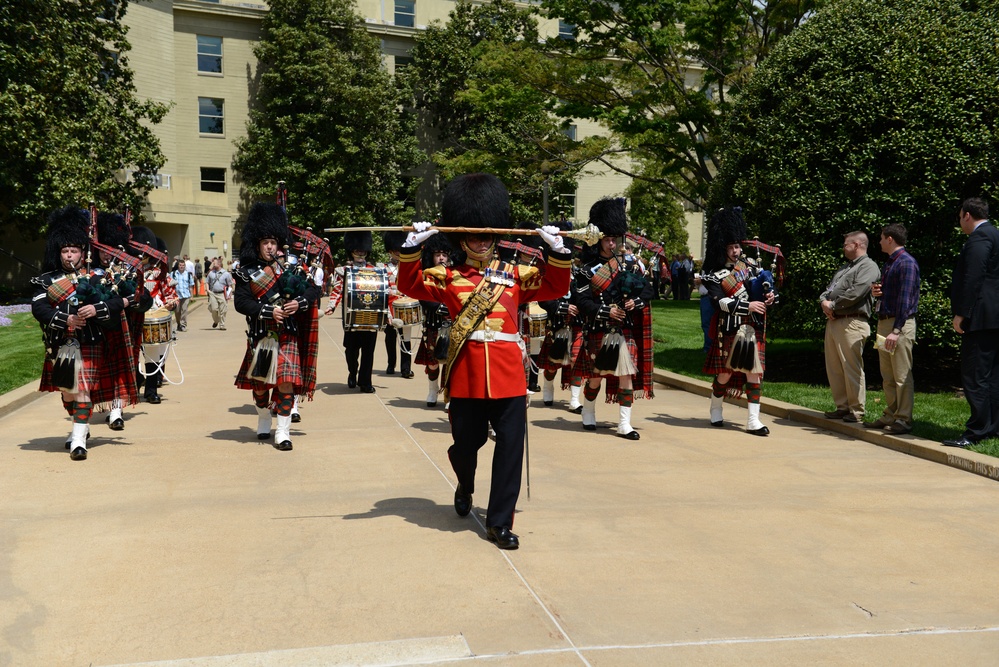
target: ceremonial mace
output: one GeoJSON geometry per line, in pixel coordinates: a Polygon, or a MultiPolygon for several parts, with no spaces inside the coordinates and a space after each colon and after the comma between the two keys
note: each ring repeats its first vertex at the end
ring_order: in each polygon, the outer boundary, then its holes
{"type": "MultiPolygon", "coordinates": [[[[460,233],[510,235],[526,235],[541,236],[540,229],[498,228],[449,227],[433,226],[424,231],[436,230],[443,233],[460,233]]],[[[558,235],[585,242],[589,246],[596,245],[604,235],[595,225],[587,225],[586,227],[576,230],[559,230],[558,235]]],[[[324,228],[324,233],[344,233],[362,231],[403,231],[407,232],[416,231],[412,225],[398,227],[386,226],[324,228]]]]}

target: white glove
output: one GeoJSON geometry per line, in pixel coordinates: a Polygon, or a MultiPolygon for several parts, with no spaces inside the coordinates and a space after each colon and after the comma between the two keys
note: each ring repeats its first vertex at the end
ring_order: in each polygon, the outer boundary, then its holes
{"type": "Polygon", "coordinates": [[[409,248],[419,246],[430,237],[438,233],[438,229],[431,229],[433,223],[427,222],[414,222],[413,227],[414,231],[409,233],[403,247],[409,248]]]}
{"type": "Polygon", "coordinates": [[[552,225],[544,226],[539,229],[539,234],[549,246],[553,252],[561,253],[565,254],[571,252],[564,245],[564,240],[559,234],[560,229],[556,226],[552,225]]]}

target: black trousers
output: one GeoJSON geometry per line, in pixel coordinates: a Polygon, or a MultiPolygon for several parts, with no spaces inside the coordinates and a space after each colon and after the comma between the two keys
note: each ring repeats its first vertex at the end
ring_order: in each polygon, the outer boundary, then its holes
{"type": "Polygon", "coordinates": [[[972,440],[979,440],[999,435],[999,330],[982,330],[962,334],[961,363],[962,383],[966,399],[970,407],[970,416],[966,424],[965,437],[972,440]]]}
{"type": "Polygon", "coordinates": [[[401,358],[400,369],[401,373],[405,375],[411,372],[412,360],[412,352],[409,344],[404,341],[397,328],[389,324],[385,330],[385,346],[388,359],[387,365],[387,369],[391,371],[395,371],[397,356],[396,351],[397,339],[401,358]]]}
{"type": "Polygon", "coordinates": [[[372,387],[372,375],[374,351],[378,332],[372,331],[344,331],[343,342],[350,380],[355,380],[360,388],[372,387]]]}
{"type": "Polygon", "coordinates": [[[474,494],[478,452],[488,440],[488,430],[491,423],[496,434],[491,473],[491,485],[486,516],[486,527],[513,526],[514,514],[521,486],[526,422],[526,396],[502,399],[485,399],[451,398],[449,412],[454,444],[448,450],[449,459],[463,491],[474,494]]]}

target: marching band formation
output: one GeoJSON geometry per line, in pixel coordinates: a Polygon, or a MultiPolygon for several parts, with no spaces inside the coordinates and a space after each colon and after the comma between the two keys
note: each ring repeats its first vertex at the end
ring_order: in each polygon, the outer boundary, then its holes
{"type": "MultiPolygon", "coordinates": [[[[633,400],[653,397],[653,351],[651,301],[657,295],[643,262],[626,246],[626,239],[646,241],[628,231],[625,199],[598,200],[589,212],[589,233],[581,236],[566,224],[510,229],[509,194],[495,175],[469,174],[454,179],[444,191],[439,220],[385,233],[389,264],[372,263],[372,231],[368,228],[342,230],[343,261],[336,265],[329,240],[288,224],[285,190],[280,186],[277,204],[255,203],[243,226],[233,305],[246,319],[246,346],[234,385],[249,392],[257,413],[256,436],[282,451],[292,450],[291,423],[299,420],[298,400],[311,400],[315,391],[321,297],[328,292],[327,316],[340,307],[349,387],[373,394],[372,373],[378,331],[385,331],[389,375],[398,363],[402,378],[414,378],[413,364],[424,367],[427,408],[445,403],[454,442],[447,452],[458,481],[453,506],[460,517],[471,511],[478,451],[493,437],[492,481],[486,512],[487,538],[501,548],[516,549],[520,539],[512,532],[514,512],[520,491],[529,395],[540,391],[544,406],[554,405],[556,381],[569,392],[568,407],[585,431],[596,431],[597,400],[604,384],[605,401],[618,406],[617,436],[635,442],[642,436],[630,423],[633,400]]],[[[158,404],[165,364],[174,340],[171,311],[178,299],[167,277],[167,246],[147,228],[130,226],[129,214],[97,213],[92,204],[90,211],[67,206],[50,216],[43,274],[33,280],[32,312],[43,328],[45,355],[40,391],[59,391],[72,426],[66,445],[72,460],[86,460],[92,412],[106,412],[110,429],[124,429],[122,411],[139,402],[139,388],[148,404],[158,404]]],[[[746,432],[763,437],[770,431],[759,422],[759,397],[764,361],[766,310],[775,303],[775,277],[741,254],[746,232],[739,209],[717,211],[709,223],[703,282],[715,309],[705,373],[714,376],[710,423],[721,427],[724,395],[744,390],[751,406],[746,432]]]]}

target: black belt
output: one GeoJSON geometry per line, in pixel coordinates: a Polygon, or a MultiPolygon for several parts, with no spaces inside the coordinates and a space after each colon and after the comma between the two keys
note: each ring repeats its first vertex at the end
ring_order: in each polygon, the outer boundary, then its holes
{"type": "Polygon", "coordinates": [[[893,319],[897,316],[891,315],[879,314],[878,319],[880,320],[893,319]]]}

